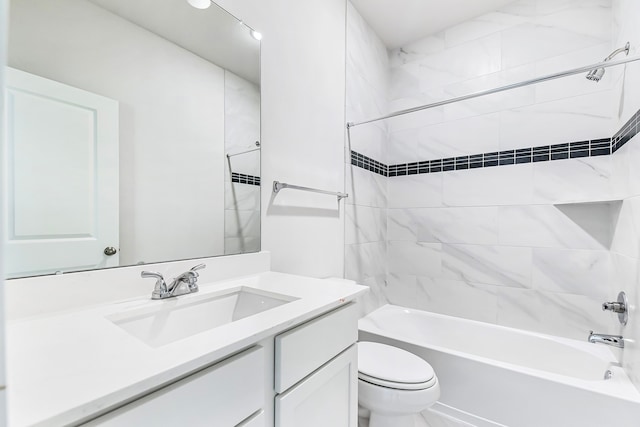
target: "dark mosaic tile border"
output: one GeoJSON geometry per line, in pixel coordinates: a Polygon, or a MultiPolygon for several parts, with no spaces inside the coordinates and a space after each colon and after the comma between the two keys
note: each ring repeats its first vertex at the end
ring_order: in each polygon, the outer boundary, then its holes
{"type": "Polygon", "coordinates": [[[640,110],[611,138],[606,138],[572,142],[550,145],[494,152],[400,164],[386,165],[355,151],[351,150],[351,164],[384,176],[389,177],[441,172],[501,166],[588,157],[611,155],[619,149],[636,135],[640,130],[640,110]]]}
{"type": "Polygon", "coordinates": [[[612,138],[612,153],[618,150],[637,134],[640,129],[640,111],[637,111],[629,120],[612,138]]]}
{"type": "Polygon", "coordinates": [[[237,183],[253,185],[260,186],[261,184],[261,179],[259,176],[255,176],[243,174],[241,174],[233,172],[232,175],[232,181],[233,183],[237,183]]]}
{"type": "Polygon", "coordinates": [[[388,177],[388,166],[381,163],[371,158],[361,154],[352,150],[351,153],[351,164],[369,171],[388,177]]]}

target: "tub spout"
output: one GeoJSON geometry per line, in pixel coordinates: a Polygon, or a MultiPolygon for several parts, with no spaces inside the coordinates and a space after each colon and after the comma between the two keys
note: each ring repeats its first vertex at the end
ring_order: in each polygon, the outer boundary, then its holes
{"type": "Polygon", "coordinates": [[[591,331],[587,340],[592,343],[601,343],[620,348],[624,348],[624,340],[622,336],[616,335],[598,334],[591,331]]]}

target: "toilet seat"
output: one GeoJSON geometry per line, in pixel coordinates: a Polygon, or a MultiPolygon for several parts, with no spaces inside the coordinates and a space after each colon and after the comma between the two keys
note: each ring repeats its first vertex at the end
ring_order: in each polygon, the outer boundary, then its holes
{"type": "Polygon", "coordinates": [[[432,367],[425,361],[419,357],[409,352],[396,347],[374,342],[358,342],[358,376],[360,380],[383,387],[401,390],[423,390],[431,387],[438,382],[432,367]]]}

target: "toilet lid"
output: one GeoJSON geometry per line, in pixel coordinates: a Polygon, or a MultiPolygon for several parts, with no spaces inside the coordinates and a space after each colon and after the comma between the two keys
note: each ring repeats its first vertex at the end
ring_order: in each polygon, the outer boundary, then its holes
{"type": "Polygon", "coordinates": [[[390,383],[411,385],[415,385],[430,382],[435,376],[433,369],[428,363],[419,357],[409,352],[396,347],[378,343],[370,342],[358,342],[358,370],[362,379],[372,382],[381,383],[390,383]],[[374,381],[377,379],[382,381],[374,381]]]}

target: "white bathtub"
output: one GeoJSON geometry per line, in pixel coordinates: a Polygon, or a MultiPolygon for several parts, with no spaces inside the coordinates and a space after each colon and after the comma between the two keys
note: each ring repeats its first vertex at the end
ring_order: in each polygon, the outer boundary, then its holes
{"type": "Polygon", "coordinates": [[[631,383],[607,346],[598,344],[584,342],[540,334],[479,322],[390,305],[387,305],[359,320],[360,340],[381,342],[401,347],[422,357],[433,366],[441,386],[441,399],[434,409],[477,426],[542,427],[640,427],[640,394],[631,383]],[[611,379],[604,380],[606,371],[612,371],[611,379]]]}

